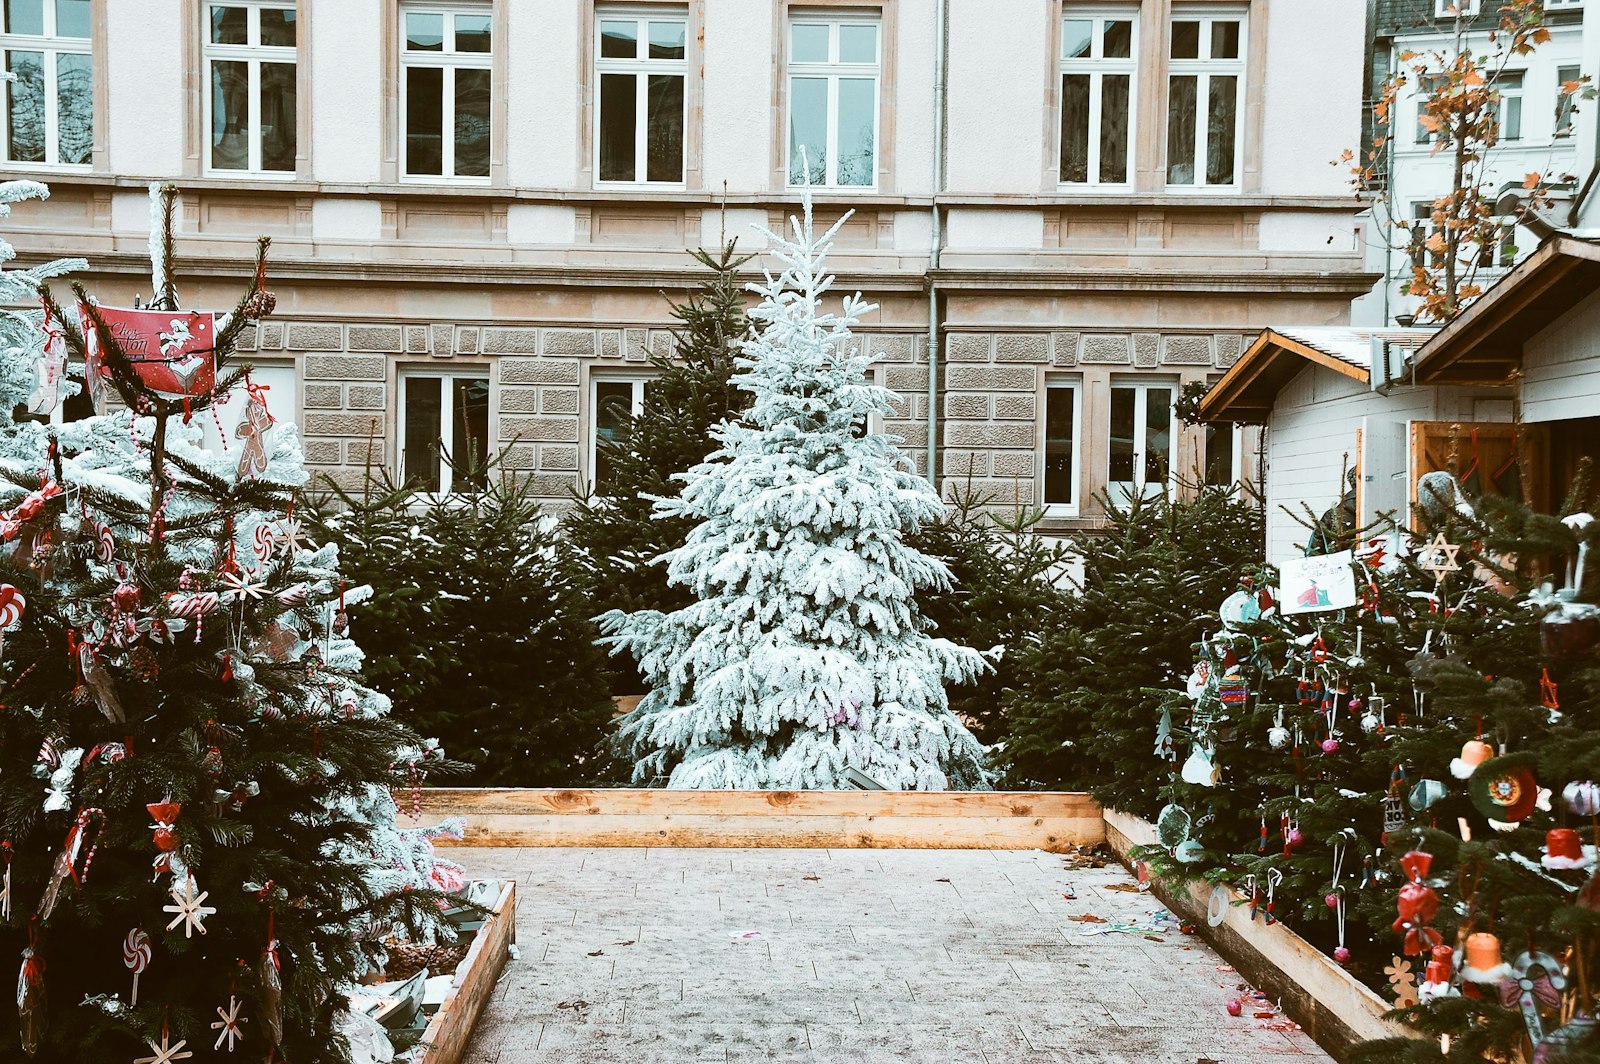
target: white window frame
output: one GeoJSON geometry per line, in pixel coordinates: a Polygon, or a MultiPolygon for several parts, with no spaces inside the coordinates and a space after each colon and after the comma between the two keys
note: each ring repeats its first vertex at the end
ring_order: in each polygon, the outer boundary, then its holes
{"type": "Polygon", "coordinates": [[[1503,71],[1495,81],[1494,87],[1497,97],[1492,106],[1495,114],[1497,143],[1522,144],[1528,140],[1526,126],[1528,116],[1525,104],[1529,71],[1521,69],[1503,71]],[[1506,104],[1510,101],[1515,101],[1517,106],[1517,136],[1511,139],[1505,135],[1506,104]],[[1506,79],[1513,79],[1509,84],[1506,79]]]}
{"type": "MultiPolygon", "coordinates": [[[[1207,479],[1210,467],[1210,457],[1207,439],[1202,434],[1202,466],[1200,473],[1201,486],[1217,486],[1228,487],[1235,486],[1243,481],[1243,436],[1244,426],[1239,423],[1228,423],[1227,427],[1231,437],[1231,457],[1230,480],[1228,485],[1210,485],[1207,479]]],[[[1221,426],[1207,426],[1220,428],[1221,426]]]]}
{"type": "Polygon", "coordinates": [[[623,188],[643,186],[661,189],[681,189],[686,187],[688,133],[690,22],[687,8],[667,7],[660,8],[619,6],[601,6],[595,10],[593,47],[594,71],[592,128],[594,184],[598,188],[623,188]],[[635,114],[635,178],[631,180],[601,180],[601,77],[606,74],[625,74],[635,76],[636,109],[635,114]],[[649,181],[647,152],[649,127],[648,80],[651,75],[680,76],[683,80],[683,139],[680,145],[680,177],[674,181],[649,181]],[[620,20],[636,22],[640,49],[648,50],[648,25],[652,22],[683,22],[685,31],[685,54],[682,59],[601,57],[602,23],[620,20]]]}
{"type": "Polygon", "coordinates": [[[489,2],[422,2],[402,2],[398,8],[399,24],[397,42],[399,50],[399,169],[402,181],[422,183],[450,183],[488,185],[492,179],[495,109],[494,105],[493,64],[496,48],[502,46],[489,2]],[[455,175],[455,73],[460,69],[490,70],[490,127],[491,175],[455,175]],[[443,69],[441,109],[441,175],[409,173],[407,122],[409,104],[407,70],[419,67],[443,69]],[[406,19],[408,14],[439,14],[443,16],[445,29],[442,51],[437,52],[411,52],[406,49],[406,19]],[[486,52],[460,52],[455,50],[455,18],[457,14],[491,16],[490,50],[486,52]]]}
{"type": "MultiPolygon", "coordinates": [[[[405,466],[407,431],[407,389],[410,381],[421,379],[437,379],[447,383],[441,384],[440,420],[436,439],[448,442],[454,438],[454,406],[448,382],[463,378],[484,380],[488,387],[488,418],[486,426],[486,449],[494,445],[496,427],[497,391],[492,367],[479,364],[440,366],[426,364],[398,365],[396,372],[396,426],[394,459],[398,482],[404,484],[407,478],[405,466]]],[[[437,493],[421,491],[414,494],[429,498],[442,498],[454,495],[472,493],[471,485],[458,492],[454,484],[454,469],[440,457],[440,484],[437,493]]],[[[461,457],[451,454],[453,460],[461,457]]]]}
{"type": "MultiPolygon", "coordinates": [[[[44,88],[45,159],[41,162],[22,161],[9,158],[11,142],[9,125],[12,82],[4,82],[4,97],[0,101],[0,122],[6,123],[2,156],[5,167],[21,170],[50,170],[87,173],[94,163],[66,163],[60,161],[58,56],[68,54],[91,58],[92,77],[98,80],[104,73],[92,64],[92,36],[83,38],[57,36],[55,3],[51,0],[45,0],[42,4],[44,34],[40,35],[0,32],[0,53],[12,50],[42,53],[44,88]]],[[[91,95],[91,128],[93,123],[93,99],[91,95]]]]}
{"type": "Polygon", "coordinates": [[[1060,124],[1066,101],[1064,90],[1057,102],[1057,162],[1058,184],[1068,188],[1079,189],[1088,187],[1121,190],[1131,188],[1134,178],[1138,128],[1139,50],[1139,6],[1086,6],[1082,8],[1069,4],[1064,9],[1062,21],[1092,20],[1090,57],[1069,58],[1064,53],[1066,43],[1063,31],[1058,68],[1058,85],[1068,74],[1089,76],[1089,150],[1087,164],[1088,180],[1080,182],[1067,180],[1061,167],[1060,124]],[[1102,78],[1106,75],[1127,75],[1129,82],[1129,107],[1125,169],[1126,179],[1120,182],[1102,182],[1099,178],[1102,117],[1102,78]],[[1127,21],[1131,23],[1130,57],[1105,58],[1103,54],[1105,24],[1109,21],[1127,21]]]}
{"type": "Polygon", "coordinates": [[[585,478],[590,494],[597,494],[597,461],[599,402],[598,392],[600,384],[630,383],[632,387],[629,411],[631,415],[636,417],[642,412],[645,389],[648,384],[657,378],[658,374],[641,370],[597,370],[590,373],[587,389],[587,416],[585,420],[586,471],[585,478]]]}
{"type": "Polygon", "coordinates": [[[1479,14],[1481,0],[1435,0],[1434,11],[1435,17],[1444,18],[1454,18],[1451,8],[1457,9],[1463,16],[1472,17],[1479,14]]]}
{"type": "MultiPolygon", "coordinates": [[[[201,5],[202,31],[202,82],[205,171],[208,175],[227,176],[246,174],[291,174],[295,172],[294,164],[287,170],[267,170],[262,163],[262,133],[260,107],[260,76],[262,63],[287,64],[295,68],[297,107],[299,88],[298,46],[266,46],[260,44],[260,11],[265,10],[298,10],[293,0],[205,0],[201,5]],[[214,99],[212,65],[216,61],[243,62],[247,69],[247,164],[243,169],[213,166],[214,99]],[[243,45],[211,43],[211,10],[213,6],[247,8],[247,43],[243,45]]],[[[300,152],[298,118],[296,114],[296,156],[300,152]]],[[[301,30],[297,13],[296,26],[297,42],[301,30]]]]}
{"type": "MultiPolygon", "coordinates": [[[[1136,493],[1148,498],[1156,496],[1150,484],[1141,479],[1149,457],[1145,449],[1145,441],[1148,431],[1148,396],[1152,389],[1163,389],[1169,393],[1169,442],[1166,466],[1167,478],[1161,488],[1169,498],[1173,497],[1178,479],[1177,461],[1180,438],[1180,424],[1173,409],[1179,394],[1180,382],[1174,378],[1145,379],[1130,377],[1112,377],[1107,398],[1109,415],[1113,393],[1120,388],[1134,389],[1133,482],[1113,481],[1107,468],[1107,494],[1113,504],[1130,501],[1136,493]],[[1132,491],[1123,487],[1131,483],[1132,491]]],[[[1110,416],[1106,421],[1108,458],[1110,447],[1110,416]]]]}
{"type": "Polygon", "coordinates": [[[823,182],[810,187],[832,191],[871,193],[877,190],[882,156],[883,20],[878,12],[855,14],[829,12],[825,14],[792,13],[785,23],[787,66],[784,75],[785,109],[783,130],[785,182],[788,188],[803,187],[804,181],[793,181],[792,134],[794,98],[793,83],[796,78],[821,78],[827,81],[826,124],[827,163],[823,182]],[[870,77],[873,84],[873,132],[871,181],[866,184],[839,184],[838,179],[838,102],[839,82],[844,79],[857,80],[870,77]],[[875,60],[871,63],[843,62],[838,59],[840,26],[870,24],[875,28],[875,60]],[[798,25],[826,25],[829,31],[829,60],[825,62],[800,62],[793,58],[793,28],[798,25]]]}
{"type": "Polygon", "coordinates": [[[1582,80],[1582,68],[1578,63],[1559,64],[1556,70],[1555,103],[1552,130],[1552,140],[1568,140],[1576,137],[1578,124],[1577,119],[1579,98],[1577,94],[1566,95],[1562,90],[1566,82],[1582,80]],[[1563,114],[1567,119],[1567,125],[1563,128],[1562,123],[1563,114]],[[1563,76],[1571,73],[1571,77],[1563,76]]]}
{"type": "Polygon", "coordinates": [[[1163,86],[1163,185],[1168,192],[1236,192],[1241,188],[1244,159],[1248,90],[1249,19],[1247,8],[1174,7],[1168,24],[1169,50],[1172,24],[1181,21],[1198,21],[1200,58],[1188,59],[1167,58],[1168,71],[1163,86]],[[1206,120],[1210,85],[1212,76],[1234,77],[1236,81],[1235,95],[1233,180],[1225,184],[1210,184],[1204,179],[1209,151],[1210,129],[1206,120]],[[1196,78],[1196,98],[1193,166],[1194,180],[1189,183],[1172,183],[1168,178],[1171,146],[1169,109],[1172,78],[1191,75],[1196,78]],[[1238,22],[1238,54],[1237,58],[1210,59],[1212,25],[1219,22],[1238,22]]]}
{"type": "Polygon", "coordinates": [[[1080,515],[1083,492],[1083,446],[1084,428],[1082,415],[1084,388],[1081,378],[1046,377],[1043,397],[1044,403],[1038,420],[1038,496],[1047,518],[1076,517],[1080,515]],[[1073,427],[1072,448],[1074,467],[1072,479],[1072,495],[1069,501],[1053,501],[1046,498],[1049,399],[1051,391],[1069,391],[1072,396],[1073,427]]]}

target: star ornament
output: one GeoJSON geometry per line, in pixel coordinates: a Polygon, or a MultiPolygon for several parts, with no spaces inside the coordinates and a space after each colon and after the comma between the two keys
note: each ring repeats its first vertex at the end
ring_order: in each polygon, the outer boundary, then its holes
{"type": "Polygon", "coordinates": [[[219,1020],[210,1024],[211,1029],[220,1031],[213,1050],[220,1050],[226,1040],[228,1052],[233,1052],[236,1040],[243,1040],[244,1035],[239,1026],[248,1020],[238,1014],[243,1004],[234,996],[230,995],[228,1008],[217,1007],[219,1020]]]}
{"type": "Polygon", "coordinates": [[[203,923],[205,917],[216,913],[217,909],[203,904],[209,893],[202,891],[196,894],[196,884],[192,875],[185,877],[181,887],[174,885],[168,890],[175,904],[163,907],[164,912],[177,914],[166,928],[170,932],[182,924],[187,940],[195,931],[202,935],[206,933],[203,923]]]}
{"type": "Polygon", "coordinates": [[[261,599],[267,587],[266,582],[259,579],[255,571],[251,570],[242,572],[230,570],[222,575],[221,580],[224,586],[223,597],[236,601],[241,601],[246,598],[261,599]]]}
{"type": "Polygon", "coordinates": [[[1423,559],[1419,564],[1422,569],[1433,574],[1437,583],[1442,583],[1448,573],[1460,571],[1461,567],[1457,559],[1461,547],[1457,544],[1452,544],[1447,541],[1444,532],[1440,531],[1423,552],[1423,559]]]}
{"type": "Polygon", "coordinates": [[[173,1064],[177,1061],[190,1058],[194,1055],[185,1049],[186,1040],[180,1040],[175,1044],[170,1044],[167,1032],[163,1031],[160,1044],[151,1039],[145,1039],[154,1056],[135,1059],[134,1064],[173,1064]]]}
{"type": "Polygon", "coordinates": [[[291,558],[300,551],[308,548],[302,523],[296,517],[288,516],[279,523],[275,539],[276,547],[279,553],[291,558]]]}

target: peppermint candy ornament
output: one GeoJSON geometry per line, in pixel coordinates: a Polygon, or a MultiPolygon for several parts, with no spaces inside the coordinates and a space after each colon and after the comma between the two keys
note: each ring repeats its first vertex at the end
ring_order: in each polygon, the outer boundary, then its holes
{"type": "Polygon", "coordinates": [[[104,564],[111,564],[115,555],[115,540],[110,526],[104,523],[96,522],[94,529],[94,550],[96,559],[104,564]]]}
{"type": "Polygon", "coordinates": [[[129,1007],[136,1007],[139,977],[149,964],[152,954],[150,940],[146,932],[139,928],[133,928],[128,932],[123,944],[123,963],[132,973],[132,989],[129,1007]]]}
{"type": "Polygon", "coordinates": [[[253,552],[259,561],[264,563],[272,557],[276,549],[276,538],[273,528],[270,524],[264,522],[256,526],[253,535],[253,552]]]}

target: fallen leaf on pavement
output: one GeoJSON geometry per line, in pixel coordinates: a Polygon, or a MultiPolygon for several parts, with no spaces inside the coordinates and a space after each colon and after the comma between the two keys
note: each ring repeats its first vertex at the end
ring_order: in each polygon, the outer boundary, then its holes
{"type": "Polygon", "coordinates": [[[1102,924],[1107,922],[1105,918],[1089,913],[1079,915],[1068,915],[1069,921],[1084,923],[1102,924]]]}

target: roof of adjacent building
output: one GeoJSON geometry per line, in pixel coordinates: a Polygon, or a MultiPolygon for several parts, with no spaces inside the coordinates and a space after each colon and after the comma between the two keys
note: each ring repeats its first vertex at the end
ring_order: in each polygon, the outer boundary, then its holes
{"type": "Polygon", "coordinates": [[[1417,353],[1415,381],[1424,384],[1505,384],[1522,363],[1524,342],[1600,289],[1600,240],[1564,233],[1551,237],[1430,338],[1417,353]]]}
{"type": "Polygon", "coordinates": [[[1198,411],[1203,421],[1239,421],[1255,423],[1265,421],[1280,390],[1310,362],[1364,384],[1368,384],[1374,339],[1416,351],[1438,331],[1426,328],[1367,328],[1351,326],[1300,326],[1264,329],[1246,351],[1204,398],[1198,411]]]}
{"type": "MultiPolygon", "coordinates": [[[[1453,32],[1454,16],[1436,14],[1437,0],[1373,0],[1372,17],[1375,36],[1382,37],[1422,34],[1435,35],[1453,32]]],[[[1499,0],[1483,0],[1478,14],[1467,17],[1465,23],[1470,31],[1484,32],[1496,27],[1500,21],[1499,0]]],[[[1545,23],[1550,26],[1581,22],[1582,10],[1555,9],[1545,12],[1545,23]]],[[[1455,0],[1464,6],[1468,0],[1455,0]]]]}

